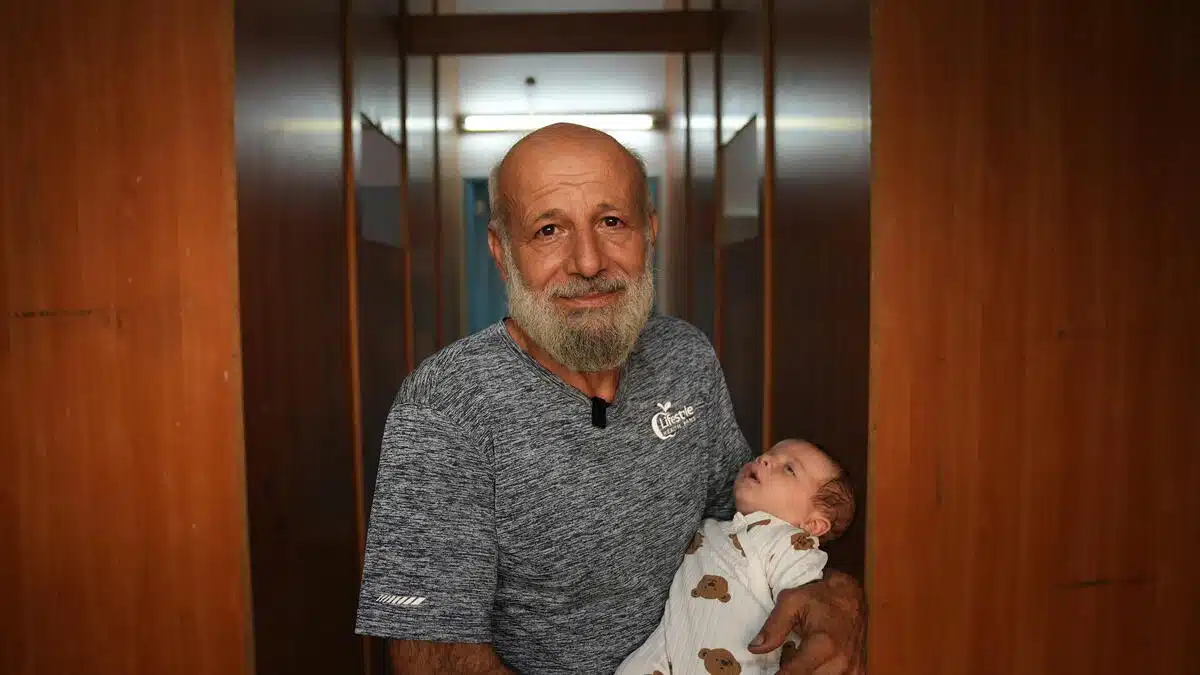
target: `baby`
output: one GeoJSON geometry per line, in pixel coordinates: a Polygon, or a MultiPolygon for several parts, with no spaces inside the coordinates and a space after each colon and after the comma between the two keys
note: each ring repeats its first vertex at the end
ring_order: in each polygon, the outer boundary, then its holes
{"type": "Polygon", "coordinates": [[[707,675],[751,675],[777,672],[782,655],[798,646],[794,634],[781,649],[762,655],[751,654],[746,647],[770,614],[779,592],[820,579],[828,556],[818,546],[843,534],[854,516],[854,497],[843,470],[816,445],[801,440],[784,440],[742,468],[735,480],[734,495],[737,512],[731,521],[705,520],[687,548],[674,580],[661,622],[644,644],[621,663],[616,675],[707,675]]]}

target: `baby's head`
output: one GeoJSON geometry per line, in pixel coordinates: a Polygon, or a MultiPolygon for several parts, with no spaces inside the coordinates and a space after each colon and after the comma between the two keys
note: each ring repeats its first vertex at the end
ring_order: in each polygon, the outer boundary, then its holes
{"type": "Polygon", "coordinates": [[[824,543],[843,534],[853,519],[855,508],[853,491],[844,471],[832,458],[816,445],[802,440],[789,439],[780,442],[741,469],[734,484],[734,496],[737,509],[744,514],[763,511],[804,529],[824,543]]]}

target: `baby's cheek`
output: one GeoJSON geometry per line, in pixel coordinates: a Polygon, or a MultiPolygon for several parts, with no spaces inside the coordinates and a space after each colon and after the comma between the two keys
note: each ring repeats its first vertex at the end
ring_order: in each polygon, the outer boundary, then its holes
{"type": "Polygon", "coordinates": [[[770,491],[770,495],[764,495],[761,500],[766,503],[761,504],[760,508],[784,520],[793,521],[801,518],[810,511],[811,501],[803,492],[792,489],[783,488],[770,491]]]}

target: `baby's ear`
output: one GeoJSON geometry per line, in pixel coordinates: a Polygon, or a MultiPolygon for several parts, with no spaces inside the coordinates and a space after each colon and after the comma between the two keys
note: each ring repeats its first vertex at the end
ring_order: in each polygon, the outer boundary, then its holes
{"type": "Polygon", "coordinates": [[[804,522],[804,528],[809,534],[818,538],[824,537],[831,530],[831,522],[827,517],[819,513],[814,513],[804,522]]]}
{"type": "Polygon", "coordinates": [[[703,659],[707,657],[709,650],[706,648],[699,650],[699,658],[703,659]]]}

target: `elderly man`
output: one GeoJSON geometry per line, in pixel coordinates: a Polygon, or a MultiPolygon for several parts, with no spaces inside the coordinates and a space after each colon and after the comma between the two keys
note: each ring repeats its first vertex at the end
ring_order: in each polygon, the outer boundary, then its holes
{"type": "MultiPolygon", "coordinates": [[[[653,292],[651,259],[658,224],[647,194],[645,170],[634,156],[605,133],[573,125],[554,125],[530,134],[513,147],[492,176],[493,222],[488,245],[509,291],[510,318],[441,350],[406,378],[388,419],[370,524],[358,615],[358,632],[402,641],[393,649],[399,673],[609,673],[656,628],[675,570],[703,516],[729,518],[734,472],[753,455],[737,425],[720,365],[702,333],[680,320],[651,315],[653,292]]],[[[857,673],[862,631],[861,593],[853,580],[831,571],[824,581],[784,592],[751,650],[764,653],[779,646],[792,628],[808,639],[785,673],[857,673]]]]}

